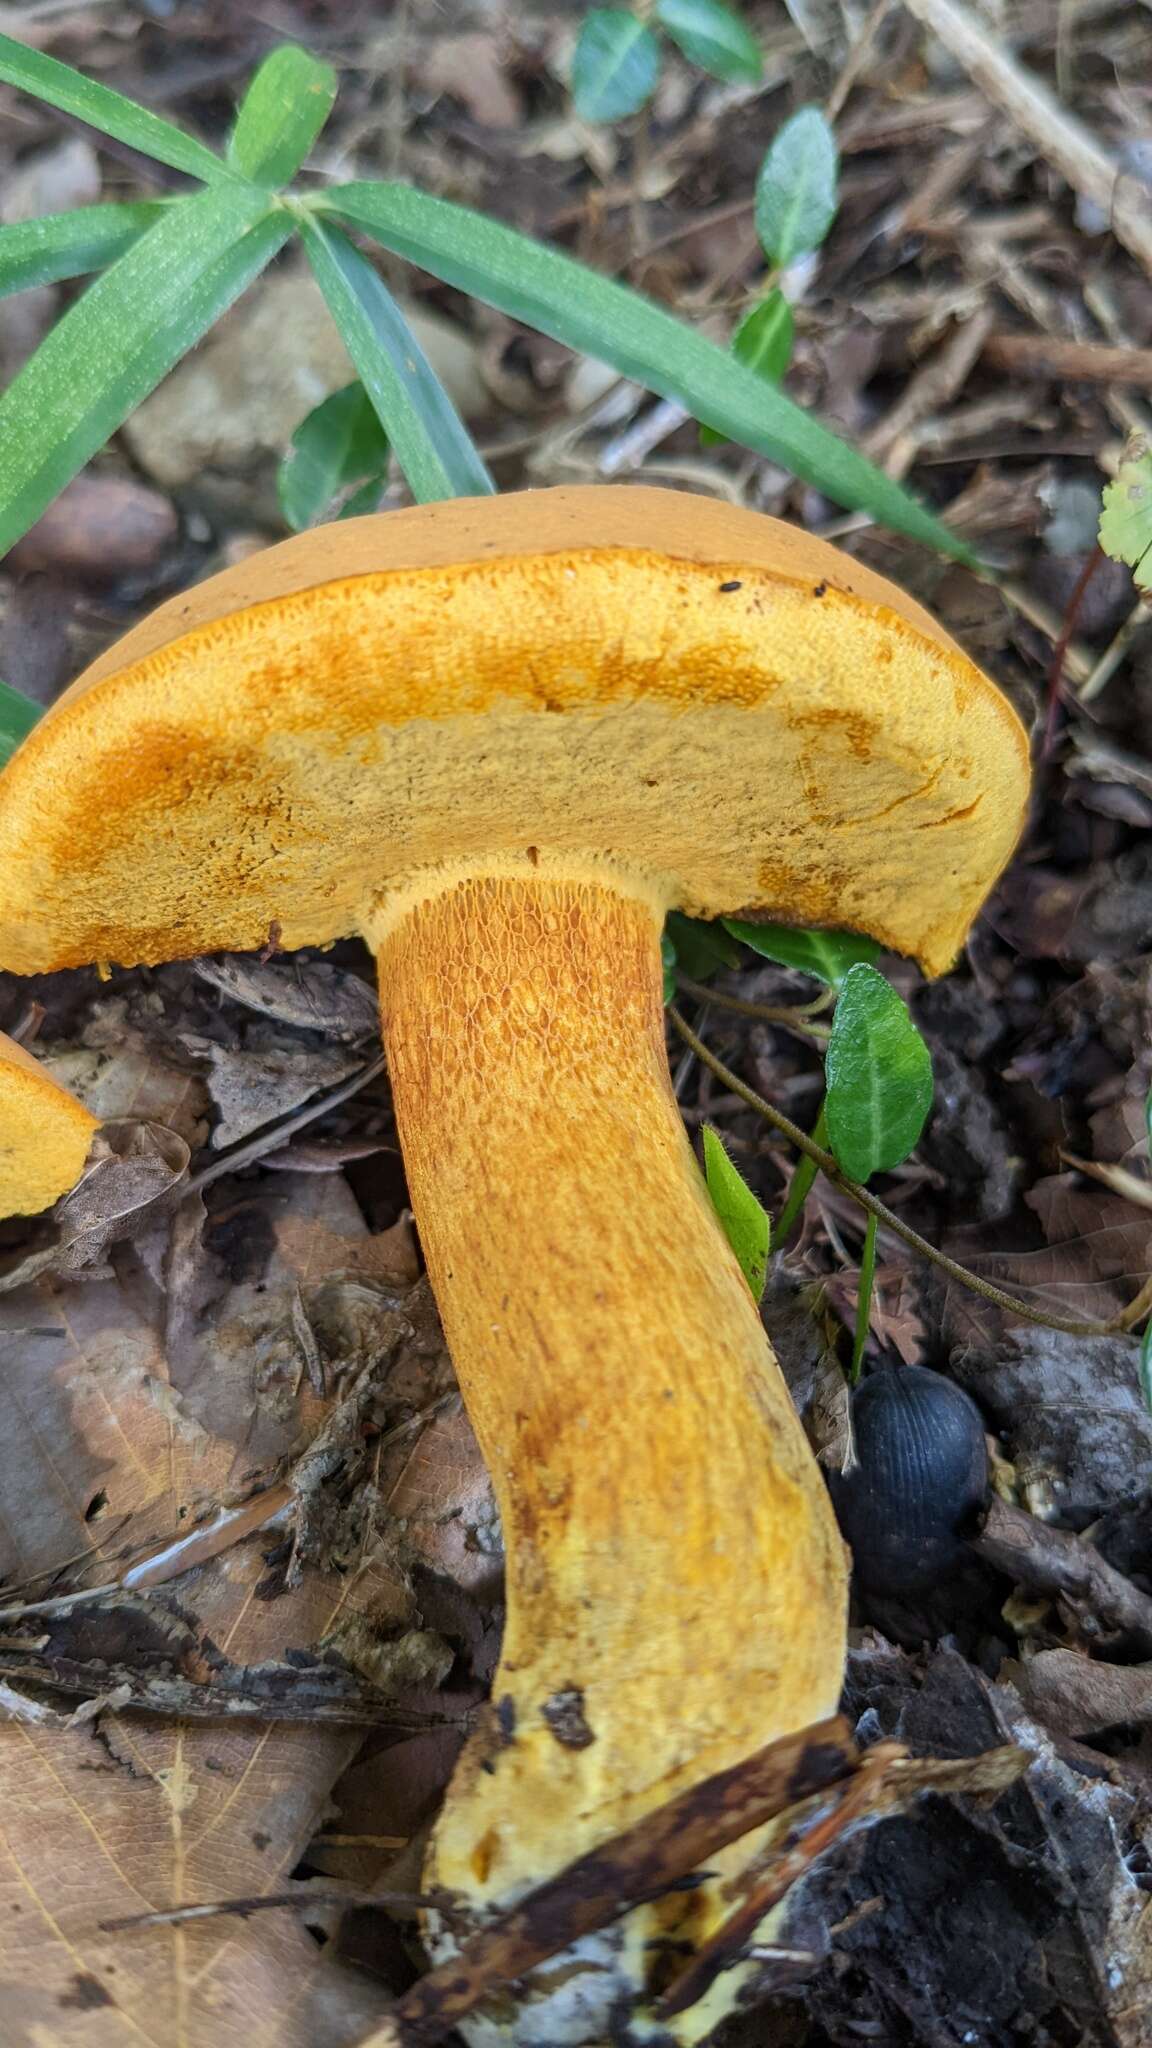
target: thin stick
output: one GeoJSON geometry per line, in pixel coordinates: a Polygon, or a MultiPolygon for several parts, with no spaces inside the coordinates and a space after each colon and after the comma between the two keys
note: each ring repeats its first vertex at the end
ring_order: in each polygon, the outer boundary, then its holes
{"type": "Polygon", "coordinates": [[[1068,1335],[1097,1336],[1131,1331],[1152,1313],[1152,1275],[1127,1307],[1105,1321],[1055,1317],[1036,1309],[964,1268],[917,1233],[872,1193],[843,1174],[832,1154],[815,1144],[805,1132],[763,1098],[712,1053],[672,1004],[666,1010],[682,1039],[723,1083],[791,1140],[802,1153],[813,1159],[829,1180],[905,1242],[962,1285],[1016,1316],[1068,1335]]]}
{"type": "Polygon", "coordinates": [[[1076,119],[1035,75],[1021,67],[990,28],[958,0],[903,0],[906,9],[932,31],[991,103],[1001,108],[1033,144],[1041,158],[1053,166],[1075,191],[1096,204],[1104,212],[1115,235],[1152,276],[1152,218],[1145,190],[1134,177],[1126,177],[1118,161],[1086,126],[1076,119]]]}
{"type": "Polygon", "coordinates": [[[803,1034],[824,1040],[831,1036],[828,1027],[811,1022],[812,1017],[827,1005],[827,997],[821,997],[812,1005],[789,1006],[769,1006],[720,992],[710,986],[696,981],[676,970],[677,985],[686,993],[703,1002],[711,1003],[739,1014],[782,1025],[803,1034]]]}
{"type": "Polygon", "coordinates": [[[855,1386],[859,1378],[865,1348],[869,1332],[876,1259],[877,1221],[875,1214],[869,1214],[859,1268],[857,1308],[852,1359],[849,1374],[849,1383],[855,1386]]]}

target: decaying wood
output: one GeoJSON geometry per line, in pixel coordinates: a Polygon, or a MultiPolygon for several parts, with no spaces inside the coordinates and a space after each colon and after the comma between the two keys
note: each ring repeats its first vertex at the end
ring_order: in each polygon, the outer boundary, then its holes
{"type": "Polygon", "coordinates": [[[973,1539],[973,1548],[988,1562],[1031,1590],[1059,1600],[1072,1614],[1084,1638],[1097,1642],[1102,1638],[1125,1637],[1131,1649],[1144,1656],[1152,1656],[1152,1599],[1114,1568],[1099,1552],[1072,1532],[1049,1525],[997,1498],[993,1500],[981,1533],[973,1539]]]}
{"type": "Polygon", "coordinates": [[[432,1970],[396,2003],[384,2024],[363,2041],[360,2048],[430,2048],[489,1993],[618,1918],[635,1905],[669,1891],[711,1855],[822,1788],[851,1776],[859,1760],[847,1722],[837,1716],[767,1746],[745,1761],[698,1784],[617,1837],[572,1864],[530,1894],[501,1920],[477,1933],[454,1958],[432,1970]]]}

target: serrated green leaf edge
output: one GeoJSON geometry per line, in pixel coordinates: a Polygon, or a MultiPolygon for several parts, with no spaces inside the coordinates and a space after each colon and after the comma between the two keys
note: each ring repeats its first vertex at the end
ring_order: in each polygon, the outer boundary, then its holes
{"type": "Polygon", "coordinates": [[[715,1211],[755,1300],[759,1302],[763,1294],[771,1239],[771,1225],[767,1213],[733,1164],[719,1135],[711,1126],[703,1125],[702,1132],[706,1184],[715,1211]]]}
{"type": "Polygon", "coordinates": [[[1143,436],[1137,436],[1131,441],[1115,478],[1104,487],[1098,530],[1099,545],[1106,555],[1131,567],[1140,586],[1145,587],[1139,574],[1152,550],[1152,455],[1143,436]]]}

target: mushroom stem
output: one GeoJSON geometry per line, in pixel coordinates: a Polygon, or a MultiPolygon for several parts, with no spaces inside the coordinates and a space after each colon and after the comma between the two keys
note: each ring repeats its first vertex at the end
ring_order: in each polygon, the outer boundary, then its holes
{"type": "MultiPolygon", "coordinates": [[[[502,1513],[507,1556],[507,1625],[489,1715],[463,1756],[434,1840],[434,1877],[479,1905],[501,1906],[686,1788],[835,1710],[842,1676],[846,1595],[843,1553],[826,1494],[740,1268],[716,1220],[672,1097],[664,1046],[659,893],[606,867],[507,860],[415,884],[369,920],[378,953],[384,1031],[412,1203],[452,1355],[502,1513]]],[[[687,1897],[694,1939],[709,1931],[706,1889],[687,1897]]]]}

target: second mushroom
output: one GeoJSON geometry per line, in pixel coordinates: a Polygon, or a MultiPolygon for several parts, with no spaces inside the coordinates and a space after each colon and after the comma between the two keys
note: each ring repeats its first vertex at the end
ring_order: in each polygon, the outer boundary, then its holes
{"type": "MultiPolygon", "coordinates": [[[[672,1095],[664,1047],[660,931],[668,909],[856,927],[938,972],[948,965],[1017,838],[1027,789],[1026,739],[1008,704],[925,612],[881,578],[793,528],[713,502],[652,490],[599,488],[434,505],[331,526],[276,547],[163,607],[90,668],[27,740],[0,779],[0,967],[30,973],[88,962],[153,963],[222,948],[319,945],[359,931],[378,959],[382,1021],[412,1204],[459,1380],[496,1488],[507,1547],[507,1624],[490,1709],[466,1748],[434,1836],[427,1874],[484,1918],[695,1783],[836,1709],[844,1654],[846,1570],[831,1508],[751,1297],[709,1204],[672,1095]]],[[[702,2038],[747,1990],[751,1961],[661,2031],[648,2014],[662,1981],[732,1911],[756,1838],[718,1856],[704,1883],[651,1905],[534,1974],[524,1999],[469,2021],[469,2039],[531,2047],[702,2038]]]]}

